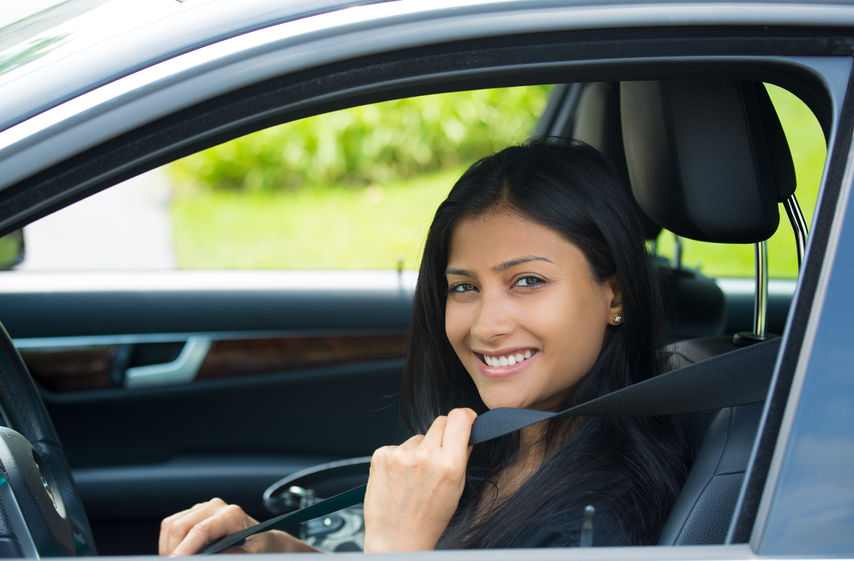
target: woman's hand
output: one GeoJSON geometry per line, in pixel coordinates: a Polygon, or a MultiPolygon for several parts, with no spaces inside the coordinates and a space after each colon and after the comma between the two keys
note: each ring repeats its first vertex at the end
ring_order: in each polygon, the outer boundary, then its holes
{"type": "MultiPolygon", "coordinates": [[[[174,556],[192,555],[209,542],[259,523],[236,505],[229,505],[217,497],[207,502],[198,504],[191,508],[168,517],[162,521],[159,542],[159,554],[174,556]]],[[[230,547],[224,553],[248,553],[318,551],[307,544],[284,532],[278,531],[267,531],[248,537],[243,545],[230,547]]]]}
{"type": "Polygon", "coordinates": [[[466,467],[471,448],[468,443],[472,424],[477,416],[471,409],[454,409],[445,417],[438,417],[425,435],[415,435],[400,446],[389,446],[378,449],[372,457],[364,506],[365,524],[365,552],[426,550],[434,548],[456,509],[464,487],[466,467]]]}

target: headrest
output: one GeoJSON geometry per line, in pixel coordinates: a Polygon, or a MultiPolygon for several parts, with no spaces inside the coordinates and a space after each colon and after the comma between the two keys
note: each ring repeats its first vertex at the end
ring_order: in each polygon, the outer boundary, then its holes
{"type": "Polygon", "coordinates": [[[682,236],[704,241],[732,243],[752,243],[767,239],[774,233],[779,223],[778,202],[787,199],[795,190],[794,167],[784,133],[764,86],[760,83],[728,81],[673,80],[669,81],[623,82],[620,86],[620,97],[622,132],[629,177],[634,195],[644,212],[664,227],[682,236]]]}
{"type": "MultiPolygon", "coordinates": [[[[628,188],[629,180],[622,140],[619,107],[619,91],[616,84],[605,82],[596,82],[584,85],[578,100],[572,127],[571,137],[581,141],[598,150],[619,175],[628,188]]],[[[656,239],[662,228],[642,212],[639,212],[646,239],[656,239]]]]}

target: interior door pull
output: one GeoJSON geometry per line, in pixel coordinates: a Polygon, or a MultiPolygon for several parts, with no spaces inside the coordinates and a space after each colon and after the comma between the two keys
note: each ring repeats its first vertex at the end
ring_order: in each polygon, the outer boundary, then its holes
{"type": "Polygon", "coordinates": [[[195,378],[206,357],[211,345],[211,340],[205,337],[192,336],[188,338],[179,355],[172,362],[133,367],[126,369],[124,384],[125,388],[136,388],[160,385],[172,385],[192,382],[195,378]]]}

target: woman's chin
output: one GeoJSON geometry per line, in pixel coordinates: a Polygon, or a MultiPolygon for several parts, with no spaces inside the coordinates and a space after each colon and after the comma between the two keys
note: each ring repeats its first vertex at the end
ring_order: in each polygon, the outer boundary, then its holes
{"type": "Polygon", "coordinates": [[[488,409],[509,408],[530,408],[530,404],[523,400],[513,399],[493,399],[489,400],[483,400],[488,409]]]}
{"type": "Polygon", "coordinates": [[[509,408],[531,409],[535,410],[553,412],[560,410],[560,406],[562,402],[562,397],[548,400],[539,401],[535,399],[520,399],[517,397],[496,397],[484,399],[480,397],[488,409],[509,408]]]}

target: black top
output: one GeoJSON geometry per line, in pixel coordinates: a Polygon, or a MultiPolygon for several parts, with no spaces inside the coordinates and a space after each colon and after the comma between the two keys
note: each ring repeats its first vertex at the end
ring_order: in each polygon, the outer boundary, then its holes
{"type": "MultiPolygon", "coordinates": [[[[519,536],[506,547],[519,548],[568,547],[575,547],[579,546],[581,531],[578,527],[565,522],[558,517],[541,526],[534,532],[519,536]]],[[[633,545],[631,538],[616,518],[606,511],[597,510],[593,520],[593,546],[603,547],[612,546],[624,546],[633,545]]]]}

